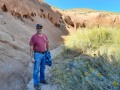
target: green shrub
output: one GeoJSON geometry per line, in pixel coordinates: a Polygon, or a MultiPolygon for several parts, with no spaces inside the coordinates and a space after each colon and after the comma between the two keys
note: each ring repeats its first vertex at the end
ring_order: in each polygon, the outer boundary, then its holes
{"type": "Polygon", "coordinates": [[[120,90],[120,28],[108,28],[104,27],[98,28],[94,27],[96,28],[84,29],[77,30],[77,32],[75,33],[71,33],[65,40],[65,44],[66,50],[54,60],[54,65],[52,69],[53,76],[52,80],[56,83],[61,87],[61,90],[120,90]],[[78,52],[82,52],[82,54],[80,53],[78,52]]]}
{"type": "Polygon", "coordinates": [[[108,54],[112,54],[116,56],[115,58],[118,59],[120,59],[120,58],[117,57],[120,55],[119,51],[120,43],[120,28],[109,28],[103,27],[99,28],[93,27],[95,28],[85,29],[80,29],[76,31],[78,32],[70,34],[65,40],[65,44],[66,48],[78,50],[82,50],[84,52],[91,50],[90,52],[97,50],[102,54],[107,54],[109,56],[108,54]]]}

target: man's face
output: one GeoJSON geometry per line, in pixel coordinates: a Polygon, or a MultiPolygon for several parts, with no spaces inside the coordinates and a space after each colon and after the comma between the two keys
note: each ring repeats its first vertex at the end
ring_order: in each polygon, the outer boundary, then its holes
{"type": "Polygon", "coordinates": [[[40,27],[36,29],[38,34],[41,34],[42,32],[42,27],[40,27]]]}

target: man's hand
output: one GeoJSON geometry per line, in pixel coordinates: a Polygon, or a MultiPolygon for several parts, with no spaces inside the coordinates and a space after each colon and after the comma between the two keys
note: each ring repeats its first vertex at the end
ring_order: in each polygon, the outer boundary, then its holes
{"type": "Polygon", "coordinates": [[[32,63],[36,63],[35,62],[34,58],[32,58],[30,59],[32,63]]]}

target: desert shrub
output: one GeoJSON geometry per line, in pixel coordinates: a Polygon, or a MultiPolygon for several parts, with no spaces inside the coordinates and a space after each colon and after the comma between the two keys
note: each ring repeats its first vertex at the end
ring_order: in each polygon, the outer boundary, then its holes
{"type": "Polygon", "coordinates": [[[53,76],[52,78],[53,82],[57,83],[61,88],[61,90],[119,90],[120,88],[120,68],[118,64],[116,63],[110,63],[106,56],[92,57],[87,55],[83,55],[77,56],[73,58],[72,54],[70,55],[65,53],[65,52],[58,56],[60,57],[55,59],[54,63],[58,63],[53,65],[55,66],[52,69],[53,76]],[[57,62],[60,61],[60,63],[57,62]]]}
{"type": "Polygon", "coordinates": [[[120,56],[119,46],[120,48],[120,28],[108,28],[104,27],[98,28],[94,27],[94,28],[87,29],[77,30],[77,32],[75,33],[71,33],[65,40],[65,44],[66,48],[73,50],[71,49],[73,49],[82,51],[86,53],[89,51],[92,52],[97,50],[98,51],[102,54],[107,54],[109,56],[111,55],[118,60],[120,59],[119,54],[120,56]]]}
{"type": "Polygon", "coordinates": [[[54,60],[54,65],[52,69],[53,76],[52,80],[56,83],[61,87],[61,90],[120,90],[120,45],[120,29],[118,28],[110,28],[102,27],[98,28],[94,27],[96,28],[85,29],[77,30],[77,32],[73,33],[70,34],[65,40],[65,51],[54,60]]]}

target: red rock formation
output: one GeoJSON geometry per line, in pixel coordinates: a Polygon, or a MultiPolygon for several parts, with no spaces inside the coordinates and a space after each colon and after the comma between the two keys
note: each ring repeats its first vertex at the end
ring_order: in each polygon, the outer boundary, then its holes
{"type": "Polygon", "coordinates": [[[104,26],[107,27],[105,26],[112,27],[120,27],[120,15],[111,14],[103,12],[102,13],[96,12],[83,14],[79,13],[64,12],[63,15],[65,21],[67,25],[74,27],[74,29],[81,28],[91,27],[95,26],[100,27],[100,26],[104,26]]]}

